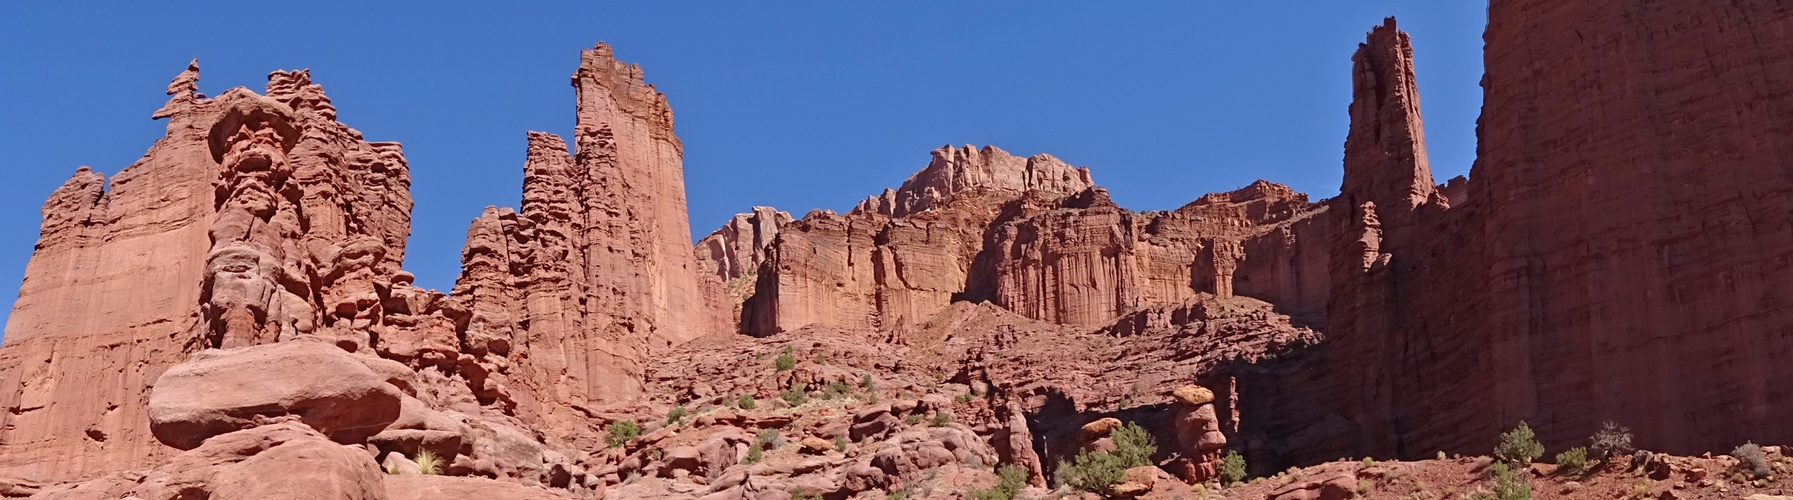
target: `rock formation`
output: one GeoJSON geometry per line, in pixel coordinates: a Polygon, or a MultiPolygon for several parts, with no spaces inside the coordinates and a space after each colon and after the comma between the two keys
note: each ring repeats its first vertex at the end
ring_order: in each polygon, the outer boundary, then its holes
{"type": "MultiPolygon", "coordinates": [[[[1427,156],[1410,40],[1389,18],[1355,52],[1340,196],[1319,201],[1265,180],[1158,213],[1119,207],[1085,170],[1043,154],[1022,159],[996,148],[943,147],[911,178],[841,214],[819,209],[802,218],[757,206],[690,247],[679,143],[666,99],[602,44],[584,52],[572,80],[578,98],[574,137],[528,132],[520,208],[489,208],[471,224],[453,294],[417,289],[401,266],[410,221],[409,169],[397,143],[370,143],[344,124],[307,70],[271,73],[264,95],[240,88],[204,97],[195,60],[168,85],[168,135],[112,180],[83,167],[45,202],[42,231],[0,354],[0,497],[52,498],[697,498],[880,497],[938,486],[954,492],[996,484],[992,465],[1015,464],[1030,487],[1042,487],[1080,454],[1116,453],[1135,423],[1159,445],[1100,491],[1170,499],[1217,478],[1224,450],[1245,453],[1256,475],[1342,456],[1413,459],[1444,452],[1482,454],[1499,431],[1526,419],[1552,451],[1582,440],[1601,420],[1620,419],[1646,448],[1687,454],[1793,436],[1777,379],[1793,317],[1783,305],[1793,239],[1787,164],[1793,104],[1793,16],[1771,1],[1595,3],[1495,0],[1490,6],[1480,154],[1471,176],[1435,184],[1427,156]]],[[[1485,477],[1473,459],[1332,463],[1225,494],[1282,499],[1425,492],[1413,472],[1485,477]]],[[[1671,491],[1697,492],[1726,460],[1639,453],[1633,462],[1651,482],[1683,477],[1671,491]]],[[[1736,488],[1785,489],[1768,478],[1736,488]]]]}

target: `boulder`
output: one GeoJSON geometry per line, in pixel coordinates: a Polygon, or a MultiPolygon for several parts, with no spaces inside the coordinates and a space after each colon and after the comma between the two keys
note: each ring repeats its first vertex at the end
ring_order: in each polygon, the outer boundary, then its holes
{"type": "Polygon", "coordinates": [[[812,436],[801,439],[801,452],[809,454],[821,454],[834,450],[834,445],[828,440],[812,436]]]}
{"type": "Polygon", "coordinates": [[[1197,406],[1212,403],[1215,399],[1212,391],[1206,388],[1195,385],[1184,385],[1173,390],[1172,396],[1178,401],[1184,404],[1192,406],[1197,406]]]}
{"type": "Polygon", "coordinates": [[[1146,465],[1127,469],[1124,473],[1121,483],[1112,487],[1110,492],[1115,496],[1122,497],[1132,497],[1141,495],[1151,491],[1155,486],[1160,471],[1156,466],[1146,465]]]}
{"type": "Polygon", "coordinates": [[[222,500],[315,500],[319,499],[382,500],[388,498],[384,482],[386,476],[368,453],[359,447],[337,444],[301,422],[289,420],[217,436],[198,447],[176,455],[162,465],[147,471],[108,476],[64,490],[48,492],[42,497],[66,500],[137,498],[144,500],[174,500],[197,499],[222,500]]]}
{"type": "Polygon", "coordinates": [[[156,381],[149,398],[151,431],[159,441],[181,450],[195,449],[208,438],[256,425],[268,418],[291,415],[339,443],[360,443],[385,429],[399,417],[401,392],[385,376],[372,370],[361,358],[324,343],[291,341],[231,350],[207,350],[169,369],[156,381]]]}

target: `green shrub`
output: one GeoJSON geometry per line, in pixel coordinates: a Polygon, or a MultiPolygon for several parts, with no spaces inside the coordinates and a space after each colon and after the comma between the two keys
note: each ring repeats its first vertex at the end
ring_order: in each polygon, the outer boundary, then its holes
{"type": "Polygon", "coordinates": [[[615,448],[621,446],[631,440],[640,435],[641,429],[634,421],[623,421],[612,424],[606,437],[606,441],[610,448],[615,448]]]}
{"type": "Polygon", "coordinates": [[[1151,457],[1157,450],[1153,438],[1144,428],[1132,422],[1128,422],[1115,430],[1111,435],[1116,447],[1115,455],[1120,458],[1127,467],[1133,467],[1151,465],[1151,457]]]}
{"type": "Polygon", "coordinates": [[[1739,467],[1751,473],[1756,480],[1768,477],[1771,472],[1768,466],[1766,455],[1762,447],[1751,442],[1736,447],[1729,455],[1739,460],[1739,467]]]}
{"type": "Polygon", "coordinates": [[[764,453],[761,444],[756,442],[750,446],[750,447],[742,462],[750,465],[760,462],[763,458],[764,453]]]}
{"type": "Polygon", "coordinates": [[[1529,500],[1531,496],[1531,486],[1526,479],[1516,476],[1506,462],[1496,462],[1492,467],[1496,481],[1493,493],[1479,492],[1470,498],[1476,500],[1529,500]]]}
{"type": "Polygon", "coordinates": [[[871,393],[876,392],[877,388],[871,375],[869,374],[864,374],[860,386],[863,392],[871,393]]]}
{"type": "Polygon", "coordinates": [[[1568,450],[1556,455],[1557,471],[1562,474],[1567,475],[1579,475],[1587,471],[1588,467],[1587,454],[1587,450],[1582,447],[1573,447],[1568,450]]]}
{"type": "Polygon", "coordinates": [[[930,426],[935,427],[941,427],[945,426],[952,421],[952,416],[949,412],[939,411],[934,414],[930,423],[930,426]]]}
{"type": "Polygon", "coordinates": [[[1514,429],[1501,435],[1500,442],[1494,451],[1494,457],[1502,461],[1517,464],[1526,464],[1543,455],[1543,445],[1535,439],[1535,435],[1526,422],[1520,421],[1514,429]]]}
{"type": "Polygon", "coordinates": [[[954,397],[955,402],[962,404],[968,403],[974,399],[974,396],[968,392],[954,397]]]}
{"type": "Polygon", "coordinates": [[[1219,476],[1224,484],[1229,485],[1237,484],[1245,479],[1247,475],[1247,465],[1245,459],[1236,450],[1229,450],[1223,457],[1219,472],[1219,476]]]}
{"type": "Polygon", "coordinates": [[[674,408],[668,412],[666,423],[668,425],[674,425],[682,421],[682,420],[687,413],[687,411],[684,407],[680,406],[674,408]]]}
{"type": "Polygon", "coordinates": [[[1116,445],[1115,452],[1080,452],[1071,463],[1061,462],[1054,476],[1059,483],[1087,492],[1104,493],[1113,485],[1119,483],[1128,468],[1151,464],[1151,457],[1157,450],[1150,433],[1136,423],[1128,422],[1115,430],[1110,436],[1116,445]]]}
{"type": "Polygon", "coordinates": [[[1634,451],[1632,444],[1632,434],[1628,428],[1622,427],[1611,421],[1606,421],[1603,426],[1590,437],[1590,443],[1588,450],[1595,459],[1606,460],[1616,456],[1628,455],[1634,451]]]}
{"type": "Polygon", "coordinates": [[[824,399],[837,399],[846,396],[851,393],[851,388],[846,382],[836,380],[828,383],[824,389],[823,394],[824,399]]]}
{"type": "Polygon", "coordinates": [[[779,396],[793,407],[804,405],[808,401],[807,393],[800,387],[794,384],[791,388],[781,392],[779,396]]]}
{"type": "Polygon", "coordinates": [[[835,449],[840,451],[845,452],[848,444],[846,437],[844,436],[837,436],[834,440],[835,449]]]}
{"type": "Polygon", "coordinates": [[[910,414],[905,419],[906,423],[912,425],[919,424],[923,417],[919,414],[910,414]]]}
{"type": "Polygon", "coordinates": [[[1057,473],[1062,484],[1083,491],[1101,494],[1107,492],[1109,488],[1121,481],[1128,466],[1118,457],[1113,454],[1104,452],[1092,452],[1085,450],[1077,454],[1072,463],[1061,462],[1057,473]]]}
{"type": "Polygon", "coordinates": [[[789,348],[787,347],[786,352],[779,355],[775,360],[775,370],[778,372],[788,371],[794,369],[796,362],[794,357],[789,352],[789,348]]]}
{"type": "Polygon", "coordinates": [[[814,364],[825,364],[825,359],[824,354],[820,352],[817,352],[813,360],[814,364]]]}
{"type": "Polygon", "coordinates": [[[433,452],[427,449],[421,449],[417,452],[414,460],[418,467],[419,473],[423,475],[441,475],[444,461],[433,452]]]}
{"type": "Polygon", "coordinates": [[[1012,500],[1023,489],[1027,486],[1026,481],[1029,473],[1024,469],[1012,464],[1005,464],[997,471],[998,479],[998,484],[989,489],[971,490],[968,495],[974,500],[1012,500]]]}
{"type": "Polygon", "coordinates": [[[739,397],[737,403],[738,407],[744,410],[754,410],[757,406],[757,401],[751,394],[744,394],[739,397]]]}
{"type": "Polygon", "coordinates": [[[754,444],[771,445],[774,449],[778,447],[778,442],[781,434],[775,429],[763,429],[755,434],[754,444]]]}

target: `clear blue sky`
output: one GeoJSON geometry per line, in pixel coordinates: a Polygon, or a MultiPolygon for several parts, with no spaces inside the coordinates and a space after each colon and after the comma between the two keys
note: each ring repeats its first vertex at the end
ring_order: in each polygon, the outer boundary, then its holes
{"type": "Polygon", "coordinates": [[[202,59],[201,91],[211,96],[238,85],[260,90],[270,70],[307,68],[335,102],[341,120],[373,140],[402,142],[413,171],[416,206],[407,264],[425,287],[452,287],[467,224],[486,206],[518,204],[526,130],[569,133],[574,111],[569,78],[581,49],[603,39],[614,45],[620,59],[639,63],[672,103],[683,142],[693,231],[699,238],[750,205],[771,205],[799,216],[813,208],[846,209],[865,196],[896,185],[928,161],[928,151],[945,144],[992,144],[1023,156],[1045,151],[1084,167],[1125,206],[1137,210],[1172,209],[1208,192],[1234,189],[1260,178],[1292,185],[1318,199],[1337,193],[1350,92],[1350,56],[1369,29],[1393,14],[1412,35],[1433,166],[1439,181],[1466,173],[1473,160],[1486,1],[1359,1],[1309,0],[1258,2],[945,2],[506,2],[504,6],[460,6],[461,2],[221,2],[178,7],[160,2],[0,2],[0,249],[0,301],[8,312],[38,233],[40,205],[80,164],[111,174],[136,160],[165,130],[148,116],[167,99],[162,90],[192,57],[202,59]]]}

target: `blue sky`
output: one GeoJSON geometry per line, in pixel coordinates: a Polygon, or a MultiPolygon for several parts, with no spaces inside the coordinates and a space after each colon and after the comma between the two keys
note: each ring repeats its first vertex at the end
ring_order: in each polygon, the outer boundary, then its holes
{"type": "Polygon", "coordinates": [[[456,274],[467,223],[486,206],[518,204],[526,130],[569,133],[574,114],[570,78],[580,50],[604,39],[621,59],[642,64],[650,81],[669,96],[684,145],[693,232],[700,237],[751,205],[771,205],[800,216],[814,207],[844,210],[865,196],[896,185],[928,161],[928,151],[945,144],[992,144],[1021,155],[1047,152],[1084,167],[1123,205],[1136,210],[1171,209],[1208,192],[1234,189],[1260,178],[1286,183],[1319,199],[1337,193],[1350,94],[1350,56],[1369,29],[1393,14],[1412,35],[1433,167],[1439,181],[1466,173],[1474,157],[1486,1],[1289,1],[1258,2],[943,2],[512,2],[490,6],[456,2],[217,2],[176,7],[157,2],[0,2],[0,232],[0,301],[8,312],[37,234],[43,199],[81,164],[111,175],[139,157],[165,130],[148,116],[166,100],[163,89],[191,58],[202,59],[201,91],[214,96],[235,85],[260,90],[271,70],[309,68],[335,102],[341,120],[373,140],[402,142],[413,171],[416,205],[407,265],[422,286],[448,289],[456,274]]]}

